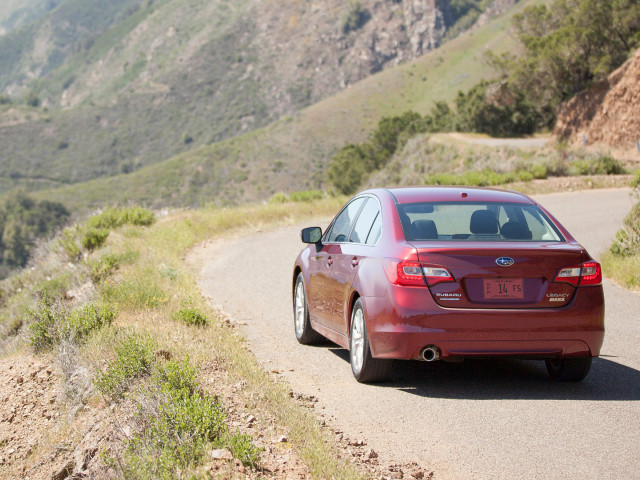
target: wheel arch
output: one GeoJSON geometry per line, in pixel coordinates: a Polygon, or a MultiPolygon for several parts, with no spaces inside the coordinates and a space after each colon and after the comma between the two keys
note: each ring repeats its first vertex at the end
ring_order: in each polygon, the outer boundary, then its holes
{"type": "MultiPolygon", "coordinates": [[[[353,309],[357,300],[361,298],[360,293],[355,289],[351,294],[348,304],[347,315],[347,329],[349,340],[351,336],[351,320],[353,312],[353,309]]],[[[365,315],[365,323],[366,321],[366,313],[365,315]]],[[[364,309],[364,303],[363,306],[364,309]]]]}
{"type": "Polygon", "coordinates": [[[297,279],[299,275],[302,271],[301,267],[297,264],[294,269],[292,281],[292,299],[294,295],[295,297],[295,291],[297,279]]]}

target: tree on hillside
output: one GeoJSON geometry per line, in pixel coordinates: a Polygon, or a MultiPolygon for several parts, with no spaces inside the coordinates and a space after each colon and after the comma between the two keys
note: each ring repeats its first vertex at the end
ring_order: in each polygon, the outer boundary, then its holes
{"type": "Polygon", "coordinates": [[[370,141],[361,145],[353,144],[347,144],[334,156],[326,172],[326,178],[340,194],[353,194],[371,172],[384,167],[394,153],[405,145],[409,138],[426,131],[425,120],[417,112],[408,111],[399,116],[384,117],[379,121],[377,129],[373,133],[370,141]]]}
{"type": "Polygon", "coordinates": [[[633,0],[555,0],[549,5],[535,5],[526,8],[523,13],[515,16],[513,22],[516,35],[524,47],[524,54],[518,58],[507,56],[505,66],[510,75],[510,82],[513,89],[524,93],[544,116],[547,124],[551,124],[555,115],[555,110],[560,103],[586,88],[595,81],[602,79],[626,60],[630,51],[640,45],[640,2],[633,0]]]}
{"type": "Polygon", "coordinates": [[[46,201],[37,202],[20,189],[9,193],[0,204],[0,263],[11,268],[21,267],[25,265],[37,239],[49,234],[68,220],[69,212],[62,204],[46,201]]]}

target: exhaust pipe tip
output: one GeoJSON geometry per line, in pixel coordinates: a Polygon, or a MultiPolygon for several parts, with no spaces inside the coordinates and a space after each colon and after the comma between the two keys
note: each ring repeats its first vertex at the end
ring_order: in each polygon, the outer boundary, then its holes
{"type": "Polygon", "coordinates": [[[441,354],[440,350],[437,346],[433,345],[428,345],[422,350],[421,355],[426,362],[430,362],[438,360],[441,358],[441,354]]]}

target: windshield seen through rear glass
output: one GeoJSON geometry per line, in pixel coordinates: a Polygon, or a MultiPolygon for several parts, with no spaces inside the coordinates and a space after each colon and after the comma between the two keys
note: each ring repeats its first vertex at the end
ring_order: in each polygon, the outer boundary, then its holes
{"type": "Polygon", "coordinates": [[[397,205],[406,240],[411,241],[511,241],[534,242],[561,242],[565,241],[561,234],[548,218],[536,205],[512,203],[450,202],[420,202],[422,203],[401,204],[397,205]]]}

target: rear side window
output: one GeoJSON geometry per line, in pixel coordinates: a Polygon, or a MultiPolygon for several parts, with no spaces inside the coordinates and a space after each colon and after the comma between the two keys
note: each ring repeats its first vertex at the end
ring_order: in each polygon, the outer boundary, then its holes
{"type": "Polygon", "coordinates": [[[349,239],[350,242],[366,244],[373,244],[377,239],[377,235],[371,235],[371,232],[380,214],[379,202],[373,198],[369,198],[362,210],[356,222],[353,230],[349,239]]]}
{"type": "Polygon", "coordinates": [[[363,204],[368,199],[365,197],[361,197],[354,200],[345,207],[336,218],[324,241],[329,243],[334,242],[346,242],[351,231],[351,228],[355,219],[363,204]]]}
{"type": "Polygon", "coordinates": [[[410,241],[482,241],[561,242],[566,240],[539,207],[529,204],[482,202],[423,202],[425,203],[402,204],[397,206],[406,239],[410,241]]]}

